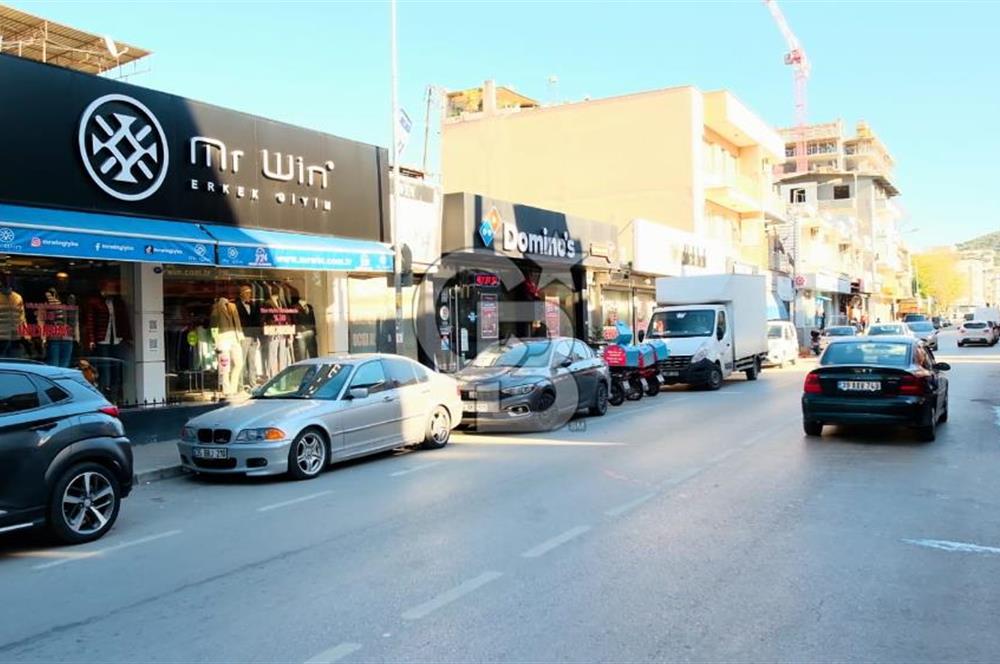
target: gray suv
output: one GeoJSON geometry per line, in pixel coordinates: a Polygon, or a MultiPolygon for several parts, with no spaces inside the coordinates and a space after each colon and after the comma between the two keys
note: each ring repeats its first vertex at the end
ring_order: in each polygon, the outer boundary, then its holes
{"type": "Polygon", "coordinates": [[[115,407],[90,385],[79,371],[24,361],[0,360],[0,533],[8,533],[45,525],[60,542],[75,544],[96,540],[109,531],[117,519],[122,500],[131,491],[133,466],[132,450],[115,407]]]}

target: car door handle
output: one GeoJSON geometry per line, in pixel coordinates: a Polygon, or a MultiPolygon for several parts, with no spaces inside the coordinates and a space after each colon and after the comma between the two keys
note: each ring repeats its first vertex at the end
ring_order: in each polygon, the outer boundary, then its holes
{"type": "Polygon", "coordinates": [[[384,401],[382,402],[391,402],[395,400],[395,398],[391,396],[384,396],[382,400],[384,401]]]}
{"type": "Polygon", "coordinates": [[[29,430],[34,431],[47,431],[53,429],[57,426],[57,422],[45,422],[29,427],[29,430]]]}

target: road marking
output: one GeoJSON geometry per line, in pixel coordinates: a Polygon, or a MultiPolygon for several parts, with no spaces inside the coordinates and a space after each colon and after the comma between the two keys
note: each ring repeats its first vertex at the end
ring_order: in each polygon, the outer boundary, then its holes
{"type": "Polygon", "coordinates": [[[520,557],[527,558],[537,558],[566,543],[582,535],[592,528],[588,525],[582,525],[570,529],[522,553],[520,557]]]}
{"type": "Polygon", "coordinates": [[[33,569],[38,570],[47,569],[75,561],[87,559],[163,539],[181,534],[182,530],[174,530],[126,542],[99,550],[83,553],[75,551],[73,557],[68,557],[34,566],[33,569]]]}
{"type": "Polygon", "coordinates": [[[442,461],[437,461],[411,467],[405,470],[390,473],[389,477],[399,477],[440,465],[442,461]]]}
{"type": "Polygon", "coordinates": [[[363,645],[356,643],[345,642],[338,645],[315,656],[307,660],[305,664],[332,664],[361,649],[363,645]]]}
{"type": "Polygon", "coordinates": [[[402,618],[409,621],[418,620],[443,607],[482,587],[503,576],[503,573],[496,571],[488,571],[453,588],[439,595],[424,603],[403,612],[402,618]]]}
{"type": "Polygon", "coordinates": [[[611,517],[617,517],[622,515],[650,500],[658,495],[658,492],[651,492],[640,497],[605,511],[605,515],[611,517]]]}
{"type": "Polygon", "coordinates": [[[909,544],[951,552],[977,553],[1000,554],[1000,548],[953,541],[924,539],[903,539],[902,541],[909,544]]]}
{"type": "Polygon", "coordinates": [[[332,493],[332,490],[325,490],[297,498],[272,504],[258,508],[256,512],[265,512],[315,499],[332,493]]]}
{"type": "Polygon", "coordinates": [[[616,442],[584,441],[572,441],[552,439],[522,437],[510,437],[491,436],[487,435],[476,436],[463,435],[459,440],[457,436],[455,442],[462,444],[488,445],[535,446],[574,446],[593,447],[626,446],[626,443],[616,442]]]}

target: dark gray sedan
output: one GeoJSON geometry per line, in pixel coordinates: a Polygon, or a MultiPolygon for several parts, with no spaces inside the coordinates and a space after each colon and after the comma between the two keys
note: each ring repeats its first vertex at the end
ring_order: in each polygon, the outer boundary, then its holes
{"type": "Polygon", "coordinates": [[[495,344],[482,351],[471,364],[457,374],[463,405],[462,423],[478,428],[529,429],[550,430],[562,425],[578,412],[585,410],[598,417],[607,412],[610,381],[608,366],[581,340],[565,337],[542,339],[514,340],[495,344]]]}
{"type": "Polygon", "coordinates": [[[938,351],[938,331],[930,321],[917,321],[908,323],[907,325],[914,336],[923,341],[933,351],[938,351]]]}

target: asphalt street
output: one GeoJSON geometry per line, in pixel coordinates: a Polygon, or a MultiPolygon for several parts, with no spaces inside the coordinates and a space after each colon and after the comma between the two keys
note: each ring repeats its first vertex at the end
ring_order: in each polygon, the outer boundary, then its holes
{"type": "Polygon", "coordinates": [[[174,479],[139,487],[126,502],[118,525],[103,541],[75,548],[54,548],[34,536],[0,539],[0,661],[283,661],[830,661],[998,661],[1000,649],[1000,348],[956,348],[951,334],[944,334],[939,359],[952,363],[950,419],[934,443],[919,443],[908,430],[866,431],[828,428],[822,440],[803,437],[798,405],[805,366],[767,370],[756,383],[734,378],[716,393],[673,389],[546,434],[459,435],[441,451],[401,451],[337,467],[314,481],[174,479]]]}

